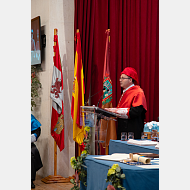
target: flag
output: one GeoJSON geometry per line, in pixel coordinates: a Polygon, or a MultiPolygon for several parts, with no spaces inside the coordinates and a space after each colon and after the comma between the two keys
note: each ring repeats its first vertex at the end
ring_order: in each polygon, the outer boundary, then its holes
{"type": "Polygon", "coordinates": [[[54,53],[54,58],[53,56],[54,63],[53,70],[52,83],[51,88],[50,97],[52,100],[52,106],[51,125],[51,135],[55,140],[61,152],[64,148],[64,111],[63,92],[63,79],[61,63],[60,59],[59,48],[58,40],[57,29],[55,29],[54,32],[54,47],[53,45],[54,53]]]}
{"type": "MultiPolygon", "coordinates": [[[[110,29],[109,29],[105,32],[107,36],[106,38],[106,42],[105,55],[104,62],[103,79],[103,89],[102,108],[112,108],[112,82],[110,76],[109,63],[110,65],[110,29]]],[[[114,139],[113,140],[117,139],[115,121],[111,120],[107,121],[103,120],[101,122],[101,130],[103,131],[107,130],[107,131],[106,143],[102,145],[104,146],[102,147],[106,146],[106,148],[109,144],[110,139],[114,139]]],[[[103,134],[105,134],[104,132],[101,136],[100,134],[100,140],[104,140],[105,138],[103,134]]]]}
{"type": "Polygon", "coordinates": [[[80,126],[80,106],[84,106],[84,95],[85,91],[84,82],[83,68],[82,59],[81,46],[81,42],[79,30],[77,30],[76,37],[77,42],[75,58],[74,74],[73,87],[72,96],[71,115],[73,119],[73,140],[79,144],[80,144],[83,142],[84,134],[85,136],[84,126],[80,126]]]}

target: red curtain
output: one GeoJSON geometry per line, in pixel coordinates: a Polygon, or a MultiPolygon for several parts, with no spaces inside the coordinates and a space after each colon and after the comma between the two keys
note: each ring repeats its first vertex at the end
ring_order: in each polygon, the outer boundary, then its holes
{"type": "MultiPolygon", "coordinates": [[[[75,0],[75,21],[74,30],[79,29],[81,37],[82,55],[85,79],[85,101],[89,98],[90,84],[91,86],[91,96],[103,88],[103,68],[106,37],[105,30],[110,28],[111,43],[110,52],[110,75],[113,86],[113,106],[116,107],[122,92],[122,90],[119,84],[119,79],[121,71],[128,66],[134,67],[137,71],[141,88],[144,90],[147,102],[148,110],[146,114],[146,121],[158,120],[159,112],[159,0],[90,0],[75,0]]],[[[97,105],[98,101],[101,97],[102,93],[99,93],[91,98],[91,105],[97,105]]],[[[101,103],[99,105],[101,108],[101,103]]]]}

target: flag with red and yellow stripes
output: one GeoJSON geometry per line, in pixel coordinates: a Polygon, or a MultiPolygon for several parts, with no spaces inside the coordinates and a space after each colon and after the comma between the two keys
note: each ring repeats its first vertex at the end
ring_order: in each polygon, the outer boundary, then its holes
{"type": "Polygon", "coordinates": [[[85,90],[84,83],[83,66],[82,61],[81,44],[80,33],[78,29],[77,30],[76,36],[77,44],[75,57],[74,76],[73,85],[72,98],[71,111],[71,115],[73,119],[73,140],[79,144],[80,144],[83,142],[84,134],[85,136],[84,126],[80,126],[80,106],[84,106],[84,98],[85,90]]]}

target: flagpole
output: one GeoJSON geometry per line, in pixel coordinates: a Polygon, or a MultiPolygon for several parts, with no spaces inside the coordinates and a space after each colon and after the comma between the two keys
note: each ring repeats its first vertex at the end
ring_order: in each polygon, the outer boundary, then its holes
{"type": "Polygon", "coordinates": [[[54,176],[57,176],[57,145],[55,139],[54,142],[54,176]]]}
{"type": "MultiPolygon", "coordinates": [[[[56,183],[61,183],[68,182],[66,183],[70,182],[71,179],[74,179],[74,176],[70,176],[67,178],[65,178],[59,175],[57,175],[57,144],[55,140],[54,141],[54,175],[50,175],[40,180],[43,182],[47,184],[56,183]]],[[[57,29],[54,29],[54,35],[57,35],[58,31],[57,29]]],[[[54,46],[56,46],[56,42],[54,42],[54,46]]],[[[56,51],[55,53],[54,51],[54,57],[55,55],[56,51]]]]}

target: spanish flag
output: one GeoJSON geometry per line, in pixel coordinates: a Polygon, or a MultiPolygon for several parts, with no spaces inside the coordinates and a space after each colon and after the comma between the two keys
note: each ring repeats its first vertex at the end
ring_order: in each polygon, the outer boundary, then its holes
{"type": "Polygon", "coordinates": [[[83,142],[84,134],[85,136],[84,126],[80,126],[80,106],[84,106],[84,97],[85,91],[84,82],[83,67],[82,60],[81,45],[81,41],[80,36],[79,29],[77,29],[76,37],[77,43],[75,58],[74,74],[73,87],[72,96],[71,115],[73,119],[73,140],[79,144],[80,144],[83,142]]]}

